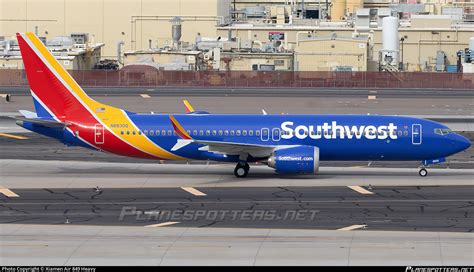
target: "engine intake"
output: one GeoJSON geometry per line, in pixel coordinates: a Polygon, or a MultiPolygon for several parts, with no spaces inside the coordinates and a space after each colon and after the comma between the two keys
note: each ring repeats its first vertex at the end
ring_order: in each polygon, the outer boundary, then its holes
{"type": "Polygon", "coordinates": [[[316,174],[319,169],[319,148],[311,146],[299,146],[295,147],[274,150],[272,154],[268,159],[268,166],[275,169],[277,173],[298,174],[316,174]]]}

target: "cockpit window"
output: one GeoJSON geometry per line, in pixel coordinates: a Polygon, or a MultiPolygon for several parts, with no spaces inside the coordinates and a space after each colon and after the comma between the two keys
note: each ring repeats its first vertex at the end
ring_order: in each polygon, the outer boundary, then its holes
{"type": "Polygon", "coordinates": [[[434,128],[434,133],[440,135],[447,135],[453,132],[451,131],[453,130],[446,128],[436,128],[435,130],[434,128]]]}

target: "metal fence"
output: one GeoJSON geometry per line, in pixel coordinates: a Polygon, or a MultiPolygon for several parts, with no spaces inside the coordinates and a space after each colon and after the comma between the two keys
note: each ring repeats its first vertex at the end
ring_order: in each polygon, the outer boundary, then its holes
{"type": "MultiPolygon", "coordinates": [[[[241,87],[262,88],[347,88],[377,89],[382,88],[405,89],[421,88],[440,89],[469,89],[474,90],[474,74],[450,73],[436,73],[416,72],[412,73],[362,72],[287,72],[273,71],[269,72],[253,71],[236,71],[226,72],[204,71],[165,71],[146,69],[123,69],[119,71],[90,70],[84,71],[70,71],[75,80],[81,85],[87,87],[201,87],[237,88],[241,87]]],[[[25,72],[21,70],[0,70],[0,86],[27,86],[28,84],[25,72]]]]}

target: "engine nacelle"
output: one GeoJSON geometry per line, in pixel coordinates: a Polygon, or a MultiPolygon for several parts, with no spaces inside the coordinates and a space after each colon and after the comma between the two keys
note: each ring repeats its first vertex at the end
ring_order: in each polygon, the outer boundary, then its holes
{"type": "Polygon", "coordinates": [[[319,148],[311,146],[299,146],[295,147],[279,149],[274,151],[268,160],[268,166],[274,168],[278,173],[299,174],[316,174],[319,169],[319,148]]]}

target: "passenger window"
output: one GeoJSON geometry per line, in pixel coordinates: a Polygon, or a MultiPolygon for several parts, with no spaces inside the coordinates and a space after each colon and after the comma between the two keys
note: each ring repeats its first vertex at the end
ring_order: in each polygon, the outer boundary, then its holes
{"type": "Polygon", "coordinates": [[[236,131],[236,136],[240,136],[241,135],[241,131],[239,130],[236,131]]]}
{"type": "Polygon", "coordinates": [[[123,131],[120,132],[122,136],[124,133],[123,131]]]}
{"type": "Polygon", "coordinates": [[[229,135],[229,131],[227,130],[225,130],[224,133],[225,136],[228,136],[229,135]]]}
{"type": "Polygon", "coordinates": [[[260,136],[260,130],[256,130],[255,133],[256,136],[260,136]]]}
{"type": "Polygon", "coordinates": [[[198,134],[197,130],[193,130],[193,135],[197,136],[196,135],[198,134]]]}
{"type": "Polygon", "coordinates": [[[164,137],[166,134],[166,130],[162,130],[161,133],[164,137]]]}
{"type": "Polygon", "coordinates": [[[148,135],[148,130],[145,130],[144,133],[146,135],[148,135]]]}
{"type": "Polygon", "coordinates": [[[213,136],[216,136],[217,135],[217,131],[215,130],[213,130],[212,133],[213,136]]]}
{"type": "Polygon", "coordinates": [[[223,135],[223,131],[221,130],[220,129],[218,133],[220,137],[221,136],[223,135]]]}
{"type": "Polygon", "coordinates": [[[234,136],[235,134],[234,130],[231,130],[230,133],[231,136],[234,136]]]}
{"type": "Polygon", "coordinates": [[[142,135],[142,132],[140,131],[138,131],[138,135],[142,135]]]}
{"type": "MultiPolygon", "coordinates": [[[[153,136],[154,135],[154,131],[152,130],[149,131],[150,136],[153,136]]],[[[159,135],[158,132],[157,135],[159,135]]]]}
{"type": "Polygon", "coordinates": [[[210,136],[210,130],[206,130],[206,135],[209,136],[210,136]]]}
{"type": "Polygon", "coordinates": [[[398,132],[398,136],[402,136],[402,131],[400,129],[398,132]]]}
{"type": "Polygon", "coordinates": [[[171,130],[168,130],[168,136],[171,136],[172,134],[171,130]]]}
{"type": "MultiPolygon", "coordinates": [[[[160,131],[158,130],[156,130],[156,135],[159,136],[160,135],[160,131]]],[[[154,131],[152,130],[151,129],[150,134],[153,135],[154,131]]]]}
{"type": "Polygon", "coordinates": [[[408,131],[404,131],[404,136],[408,136],[408,131]]]}
{"type": "Polygon", "coordinates": [[[253,130],[249,130],[249,136],[253,136],[253,130]]]}
{"type": "Polygon", "coordinates": [[[134,131],[132,131],[132,135],[135,135],[137,133],[134,131]]]}
{"type": "Polygon", "coordinates": [[[130,131],[127,131],[126,134],[129,135],[130,135],[130,131]]]}
{"type": "Polygon", "coordinates": [[[187,130],[187,134],[190,135],[191,135],[191,131],[189,130],[187,130]]]}
{"type": "Polygon", "coordinates": [[[200,136],[203,136],[204,135],[204,131],[202,130],[200,130],[199,133],[200,136]]]}
{"type": "Polygon", "coordinates": [[[243,136],[247,136],[247,130],[243,130],[242,133],[243,136]]]}

